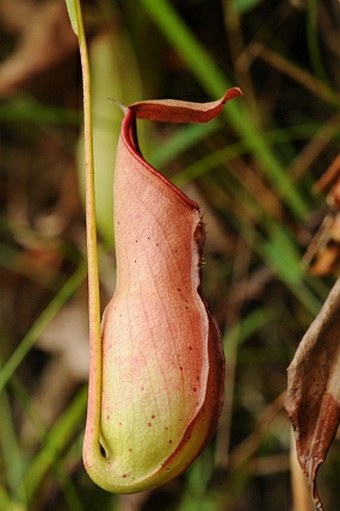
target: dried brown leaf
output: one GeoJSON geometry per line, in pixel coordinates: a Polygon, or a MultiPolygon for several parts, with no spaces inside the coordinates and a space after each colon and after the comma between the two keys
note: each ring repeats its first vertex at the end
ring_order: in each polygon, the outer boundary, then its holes
{"type": "Polygon", "coordinates": [[[15,51],[0,65],[0,97],[4,97],[13,93],[25,86],[28,80],[61,62],[77,48],[77,39],[71,28],[68,17],[64,1],[60,0],[49,0],[49,1],[37,6],[34,13],[31,16],[31,22],[27,25],[20,38],[15,51]]]}
{"type": "Polygon", "coordinates": [[[31,23],[31,19],[34,14],[36,7],[34,0],[16,0],[14,3],[13,0],[0,0],[0,21],[1,29],[10,34],[19,34],[31,23]]]}
{"type": "Polygon", "coordinates": [[[340,317],[339,313],[340,303],[340,278],[331,291],[322,309],[304,336],[288,369],[288,385],[285,406],[292,422],[294,428],[298,458],[306,478],[317,509],[321,511],[323,507],[316,485],[316,477],[318,469],[325,459],[332,442],[336,434],[340,419],[340,317]]]}

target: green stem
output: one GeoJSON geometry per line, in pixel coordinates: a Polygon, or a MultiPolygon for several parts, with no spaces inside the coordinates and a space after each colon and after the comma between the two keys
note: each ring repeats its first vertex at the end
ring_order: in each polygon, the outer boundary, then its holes
{"type": "Polygon", "coordinates": [[[84,135],[85,159],[85,190],[86,212],[86,231],[87,247],[88,269],[88,288],[90,352],[91,368],[89,382],[89,394],[88,413],[92,414],[96,410],[100,409],[101,383],[101,360],[102,356],[101,349],[100,316],[99,277],[98,267],[95,195],[94,164],[93,137],[93,130],[91,100],[91,81],[89,59],[80,2],[80,0],[74,0],[73,4],[75,9],[76,27],[78,36],[83,82],[84,135]]]}

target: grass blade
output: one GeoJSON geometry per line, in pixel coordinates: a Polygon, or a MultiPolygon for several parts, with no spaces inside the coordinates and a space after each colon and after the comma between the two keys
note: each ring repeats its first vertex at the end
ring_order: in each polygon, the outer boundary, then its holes
{"type": "Polygon", "coordinates": [[[4,365],[0,373],[0,393],[5,386],[36,341],[47,325],[57,313],[65,302],[71,297],[85,277],[86,275],[86,266],[83,261],[78,268],[54,297],[49,304],[29,330],[9,359],[4,365]]]}

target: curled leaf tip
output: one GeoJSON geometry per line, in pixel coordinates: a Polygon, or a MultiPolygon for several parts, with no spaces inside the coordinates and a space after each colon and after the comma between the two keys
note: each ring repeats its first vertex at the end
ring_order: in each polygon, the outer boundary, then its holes
{"type": "Polygon", "coordinates": [[[91,354],[88,411],[83,452],[84,463],[91,478],[104,489],[117,493],[132,493],[154,487],[164,483],[183,472],[201,452],[216,429],[224,398],[224,360],[219,330],[202,293],[201,282],[202,252],[205,232],[199,205],[188,197],[148,163],[139,151],[136,133],[136,119],[141,118],[169,122],[206,122],[219,114],[226,101],[240,95],[240,89],[228,90],[220,100],[207,103],[196,103],[170,100],[141,102],[130,105],[124,117],[118,147],[114,181],[114,215],[117,270],[116,290],[104,313],[102,321],[102,337],[91,350],[92,354],[101,351],[101,356],[94,358],[91,354]],[[96,393],[95,380],[100,382],[100,394],[96,393]]]}
{"type": "Polygon", "coordinates": [[[215,101],[201,103],[177,100],[151,100],[138,102],[130,105],[130,109],[133,110],[138,118],[162,122],[181,123],[204,123],[209,121],[216,117],[223,109],[225,103],[243,94],[239,88],[235,87],[227,90],[221,98],[215,101]]]}

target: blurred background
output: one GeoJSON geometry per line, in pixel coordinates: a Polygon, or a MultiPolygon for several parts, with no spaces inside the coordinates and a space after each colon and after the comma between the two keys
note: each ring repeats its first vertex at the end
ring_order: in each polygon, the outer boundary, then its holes
{"type": "MultiPolygon", "coordinates": [[[[312,511],[291,447],[290,424],[283,406],[287,368],[299,342],[324,301],[338,273],[339,235],[333,224],[338,212],[332,200],[332,186],[339,172],[340,3],[336,0],[99,0],[82,1],[92,69],[98,231],[102,302],[104,307],[116,286],[111,193],[116,144],[123,114],[111,98],[125,104],[143,99],[162,98],[208,101],[220,97],[228,86],[239,86],[245,95],[228,104],[220,118],[202,126],[173,126],[140,122],[139,131],[144,155],[169,178],[203,206],[207,235],[204,270],[204,289],[221,329],[227,359],[226,400],[220,427],[208,448],[185,474],[161,488],[133,496],[113,496],[96,487],[82,469],[81,448],[85,416],[88,361],[87,301],[85,248],[81,77],[76,38],[71,30],[63,0],[0,0],[0,287],[0,509],[6,511],[154,511],[312,511]]],[[[336,510],[339,501],[340,445],[337,439],[319,476],[320,489],[328,510],[336,510]]]]}

